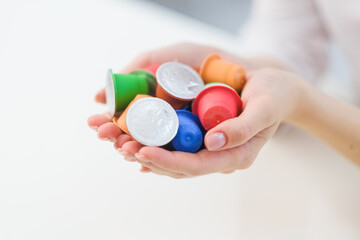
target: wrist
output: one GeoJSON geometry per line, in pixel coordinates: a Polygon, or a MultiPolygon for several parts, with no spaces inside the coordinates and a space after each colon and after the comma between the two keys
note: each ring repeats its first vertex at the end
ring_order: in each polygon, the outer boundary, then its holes
{"type": "Polygon", "coordinates": [[[315,99],[313,99],[316,94],[315,89],[307,82],[303,79],[299,77],[296,77],[294,84],[293,93],[295,93],[289,96],[294,98],[293,108],[291,109],[290,113],[285,119],[285,121],[295,125],[302,125],[304,121],[306,121],[312,114],[313,108],[312,108],[314,100],[315,99]]]}
{"type": "Polygon", "coordinates": [[[252,69],[269,68],[273,68],[275,69],[289,71],[290,69],[278,61],[277,61],[274,59],[268,57],[260,56],[256,56],[258,57],[247,58],[247,62],[252,66],[252,69]]]}

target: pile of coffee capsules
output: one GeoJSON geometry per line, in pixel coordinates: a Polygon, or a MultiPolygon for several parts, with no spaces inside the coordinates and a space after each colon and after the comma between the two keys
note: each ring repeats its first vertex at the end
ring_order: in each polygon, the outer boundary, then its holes
{"type": "Polygon", "coordinates": [[[169,150],[180,151],[195,153],[204,147],[204,137],[206,132],[225,120],[239,116],[242,110],[242,102],[239,94],[246,81],[245,72],[243,68],[229,62],[223,61],[217,54],[211,54],[204,61],[199,71],[194,67],[178,62],[167,62],[163,64],[149,66],[144,69],[134,71],[129,74],[115,74],[109,69],[106,86],[106,93],[107,103],[113,116],[113,122],[124,132],[128,134],[135,140],[147,146],[161,146],[169,150]]]}

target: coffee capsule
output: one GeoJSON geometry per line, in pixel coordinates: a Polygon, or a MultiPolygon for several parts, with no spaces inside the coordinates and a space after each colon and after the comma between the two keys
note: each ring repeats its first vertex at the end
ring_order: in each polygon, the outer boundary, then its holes
{"type": "Polygon", "coordinates": [[[239,116],[242,111],[242,102],[240,97],[235,90],[230,87],[226,86],[219,85],[207,86],[203,91],[198,94],[193,103],[192,110],[195,115],[199,117],[200,121],[205,129],[207,131],[214,127],[225,120],[239,116]]]}
{"type": "MultiPolygon", "coordinates": [[[[145,70],[151,73],[156,76],[156,73],[157,69],[162,65],[160,64],[152,64],[154,65],[150,65],[142,69],[145,70]]],[[[192,66],[192,67],[195,71],[199,73],[200,69],[199,67],[192,66]]]]}
{"type": "Polygon", "coordinates": [[[156,88],[156,81],[155,76],[146,71],[142,70],[138,70],[134,71],[129,74],[114,74],[111,69],[107,72],[106,89],[106,101],[109,108],[111,114],[113,115],[117,112],[124,110],[137,94],[143,94],[154,95],[156,88]]]}
{"type": "Polygon", "coordinates": [[[200,69],[200,74],[205,83],[217,82],[221,82],[226,84],[230,86],[236,90],[234,91],[240,92],[245,84],[246,80],[246,76],[245,71],[242,67],[229,62],[223,60],[216,54],[210,54],[204,61],[200,69]]]}
{"type": "Polygon", "coordinates": [[[114,117],[113,120],[114,123],[124,132],[130,135],[130,134],[127,127],[126,119],[127,113],[131,105],[138,100],[147,97],[152,97],[149,95],[138,94],[129,104],[125,110],[126,111],[123,111],[119,118],[114,117]]]}
{"type": "MultiPolygon", "coordinates": [[[[234,90],[233,88],[226,84],[218,82],[211,82],[213,83],[209,83],[205,84],[204,89],[212,86],[222,86],[227,87],[233,90],[234,90]]],[[[194,101],[193,101],[182,109],[187,110],[192,112],[192,108],[193,108],[194,101]]]]}
{"type": "Polygon", "coordinates": [[[156,76],[157,81],[158,85],[156,91],[156,97],[160,98],[168,102],[175,109],[181,109],[197,96],[197,95],[204,87],[203,81],[198,73],[190,66],[177,62],[168,62],[163,64],[157,69],[156,76]]]}
{"type": "Polygon", "coordinates": [[[170,142],[175,136],[178,130],[179,122],[176,112],[167,102],[161,99],[152,97],[143,97],[143,98],[136,100],[129,108],[126,115],[126,123],[129,134],[137,141],[148,146],[163,146],[170,142]]]}
{"type": "Polygon", "coordinates": [[[194,153],[200,149],[203,144],[204,134],[205,136],[205,131],[200,122],[198,117],[192,113],[188,111],[184,110],[176,110],[177,115],[179,120],[179,128],[177,133],[175,137],[171,142],[174,150],[179,151],[194,153]]]}
{"type": "Polygon", "coordinates": [[[233,90],[234,90],[232,87],[227,84],[219,82],[213,82],[205,84],[204,88],[207,88],[213,86],[222,86],[227,87],[233,90]]]}

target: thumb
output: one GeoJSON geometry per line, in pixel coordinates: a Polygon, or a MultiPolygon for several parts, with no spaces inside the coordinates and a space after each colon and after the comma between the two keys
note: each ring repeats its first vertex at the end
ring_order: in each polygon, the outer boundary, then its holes
{"type": "Polygon", "coordinates": [[[258,133],[274,124],[276,121],[276,113],[272,111],[271,102],[266,100],[264,97],[260,97],[260,98],[248,100],[244,110],[240,116],[232,119],[227,120],[218,125],[212,129],[206,134],[205,139],[205,144],[208,150],[213,151],[222,150],[232,148],[244,144],[258,133]]]}

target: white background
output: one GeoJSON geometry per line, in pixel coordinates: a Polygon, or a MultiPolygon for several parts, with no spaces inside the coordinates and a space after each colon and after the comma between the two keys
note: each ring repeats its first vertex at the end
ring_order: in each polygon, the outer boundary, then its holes
{"type": "Polygon", "coordinates": [[[119,72],[133,57],[146,50],[182,41],[193,41],[215,45],[230,50],[236,48],[236,38],[222,31],[146,3],[131,1],[20,1],[0,0],[0,239],[178,239],[360,239],[360,170],[318,141],[304,133],[292,128],[281,129],[275,138],[265,146],[254,165],[250,169],[229,175],[215,174],[194,179],[178,180],[138,172],[139,164],[126,162],[115,151],[110,143],[97,140],[95,132],[88,128],[86,122],[88,115],[107,110],[93,101],[94,94],[104,86],[106,71],[109,67],[119,72]]]}

